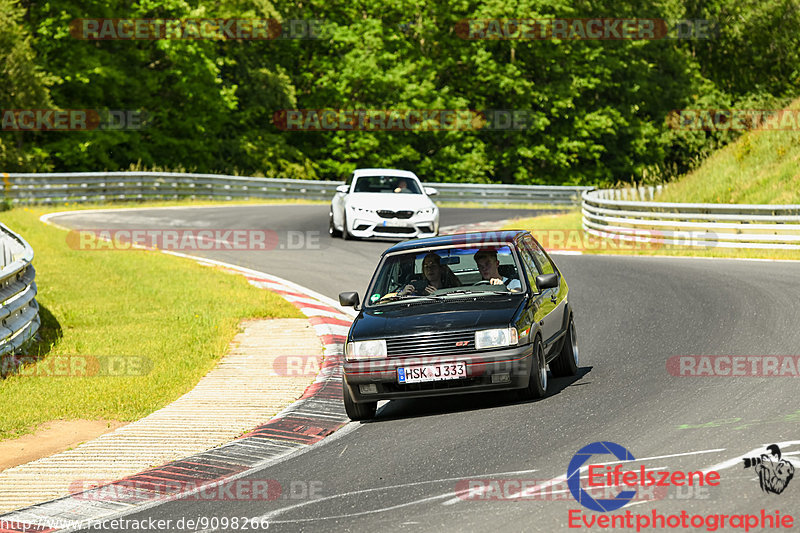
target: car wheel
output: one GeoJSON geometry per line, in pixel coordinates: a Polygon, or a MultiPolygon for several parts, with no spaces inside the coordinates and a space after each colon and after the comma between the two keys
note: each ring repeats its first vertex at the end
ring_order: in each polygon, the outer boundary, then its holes
{"type": "Polygon", "coordinates": [[[332,237],[340,237],[342,234],[342,232],[336,229],[334,225],[333,214],[331,211],[329,214],[329,235],[332,237]]]}
{"type": "Polygon", "coordinates": [[[355,421],[372,419],[376,412],[377,406],[377,402],[373,402],[357,403],[353,401],[348,386],[343,382],[343,400],[346,413],[351,420],[355,421]]]}
{"type": "Polygon", "coordinates": [[[344,240],[352,240],[354,239],[353,235],[349,232],[348,228],[348,224],[346,214],[343,218],[343,222],[342,235],[344,240]]]}
{"type": "Polygon", "coordinates": [[[520,397],[525,400],[543,398],[546,394],[548,378],[547,377],[547,363],[546,365],[543,345],[541,339],[537,336],[534,342],[531,371],[528,386],[520,390],[520,397]]]}
{"type": "Polygon", "coordinates": [[[579,356],[578,347],[573,318],[570,316],[569,322],[566,335],[561,351],[555,360],[550,364],[553,375],[558,377],[573,376],[578,372],[579,356]]]}

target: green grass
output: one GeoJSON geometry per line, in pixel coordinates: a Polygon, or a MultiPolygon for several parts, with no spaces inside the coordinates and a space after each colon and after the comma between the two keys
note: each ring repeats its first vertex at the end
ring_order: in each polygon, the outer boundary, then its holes
{"type": "Polygon", "coordinates": [[[503,229],[522,229],[531,231],[546,250],[561,249],[581,252],[587,254],[616,254],[662,256],[770,259],[791,260],[800,260],[800,251],[780,250],[758,250],[711,248],[665,245],[650,243],[631,243],[599,238],[585,233],[582,229],[580,210],[565,214],[516,219],[503,229]]]}
{"type": "Polygon", "coordinates": [[[0,439],[12,438],[33,430],[40,424],[55,419],[99,419],[136,420],[173,401],[192,388],[217,362],[238,330],[239,320],[252,317],[303,317],[292,305],[270,292],[253,287],[241,276],[197,264],[193,261],[146,250],[112,251],[86,251],[70,249],[66,240],[67,232],[38,221],[45,209],[17,208],[0,214],[1,221],[24,237],[34,248],[38,301],[41,307],[43,342],[27,351],[30,356],[44,351],[42,360],[22,369],[23,373],[0,379],[0,439]],[[137,356],[148,371],[144,375],[87,377],[81,375],[54,377],[44,375],[54,362],[67,356],[137,356]]]}
{"type": "MultiPolygon", "coordinates": [[[[769,130],[751,131],[744,134],[738,140],[710,156],[699,168],[665,187],[664,192],[657,197],[656,201],[671,202],[731,203],[758,204],[800,204],[800,123],[791,131],[769,130]]],[[[789,105],[790,109],[800,109],[800,98],[789,105]]]]}

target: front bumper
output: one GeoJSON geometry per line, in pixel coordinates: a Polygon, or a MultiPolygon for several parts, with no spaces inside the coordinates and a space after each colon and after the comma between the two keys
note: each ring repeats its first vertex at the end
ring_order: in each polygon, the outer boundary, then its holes
{"type": "Polygon", "coordinates": [[[433,215],[414,215],[409,218],[384,218],[375,213],[370,213],[361,211],[353,214],[348,214],[348,220],[352,220],[350,231],[352,235],[359,238],[380,237],[404,238],[431,237],[438,235],[439,222],[437,214],[433,215]]]}
{"type": "Polygon", "coordinates": [[[343,386],[349,387],[351,396],[355,402],[361,402],[442,395],[517,389],[527,387],[531,370],[532,348],[529,344],[506,349],[472,353],[467,355],[396,357],[369,361],[343,362],[343,386]],[[397,368],[438,363],[462,362],[466,363],[467,375],[466,379],[436,381],[410,384],[399,384],[397,373],[397,368]],[[359,386],[362,385],[373,384],[378,388],[376,393],[362,394],[359,386]],[[496,374],[508,374],[509,381],[492,383],[492,377],[496,374]]]}

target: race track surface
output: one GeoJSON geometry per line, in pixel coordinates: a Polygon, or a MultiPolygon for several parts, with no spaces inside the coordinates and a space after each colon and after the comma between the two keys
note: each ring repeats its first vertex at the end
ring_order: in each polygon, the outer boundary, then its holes
{"type": "MultiPolygon", "coordinates": [[[[550,481],[565,474],[571,458],[581,448],[595,441],[612,441],[628,449],[648,469],[692,471],[710,469],[720,472],[719,486],[657,489],[652,499],[637,499],[612,514],[689,514],[795,513],[800,520],[800,479],[794,479],[781,495],[763,493],[753,469],[744,469],[740,456],[759,456],[769,444],[780,443],[784,456],[800,468],[799,379],[790,377],[683,377],[669,374],[666,361],[673,356],[700,355],[755,356],[800,354],[800,266],[796,263],[694,259],[561,255],[553,257],[569,283],[580,347],[580,374],[572,379],[551,379],[549,396],[540,401],[518,402],[508,394],[472,395],[390,402],[381,408],[375,421],[350,425],[309,451],[250,475],[251,480],[272,479],[297,490],[273,501],[175,501],[124,517],[128,520],[171,520],[168,531],[187,531],[186,519],[262,517],[270,523],[269,531],[551,531],[568,529],[571,511],[574,526],[603,515],[580,506],[562,484],[550,481]],[[490,487],[473,500],[455,491],[482,485],[490,487]],[[520,498],[507,498],[534,484],[542,490],[520,498]]],[[[358,290],[362,296],[380,254],[391,242],[352,242],[327,237],[327,206],[273,206],[182,208],[57,216],[53,221],[73,228],[161,228],[270,229],[280,236],[290,231],[319,236],[318,245],[297,249],[191,252],[280,276],[334,298],[343,290],[358,290]]],[[[442,226],[531,215],[529,211],[442,209],[442,226]]],[[[611,456],[598,457],[596,462],[616,460],[611,456]]],[[[243,530],[229,525],[218,530],[243,530]]]]}

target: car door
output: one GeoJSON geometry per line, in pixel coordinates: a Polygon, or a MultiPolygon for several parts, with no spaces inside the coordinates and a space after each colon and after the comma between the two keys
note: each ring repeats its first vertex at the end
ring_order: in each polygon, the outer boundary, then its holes
{"type": "MultiPolygon", "coordinates": [[[[539,312],[544,317],[539,319],[542,324],[543,341],[547,350],[551,349],[553,341],[557,338],[563,327],[564,312],[566,308],[565,300],[560,293],[559,288],[549,288],[539,292],[537,287],[538,296],[541,300],[539,312]]],[[[531,257],[539,274],[557,273],[559,277],[559,285],[561,285],[561,275],[535,240],[529,235],[525,235],[523,239],[524,247],[531,257]]],[[[535,280],[531,282],[531,287],[536,287],[535,280]]]]}
{"type": "MultiPolygon", "coordinates": [[[[527,307],[525,322],[534,325],[538,323],[543,327],[547,310],[543,305],[544,294],[540,293],[536,287],[535,279],[539,272],[538,268],[533,258],[532,252],[527,244],[520,242],[518,246],[519,255],[522,262],[525,273],[527,284],[531,291],[532,295],[530,302],[527,307]]],[[[544,330],[542,334],[544,339],[544,330]]]]}
{"type": "MultiPolygon", "coordinates": [[[[343,229],[345,201],[348,193],[336,192],[333,196],[331,210],[333,215],[334,227],[343,229]]],[[[349,190],[352,184],[354,176],[353,172],[345,180],[345,184],[349,190]]]]}

